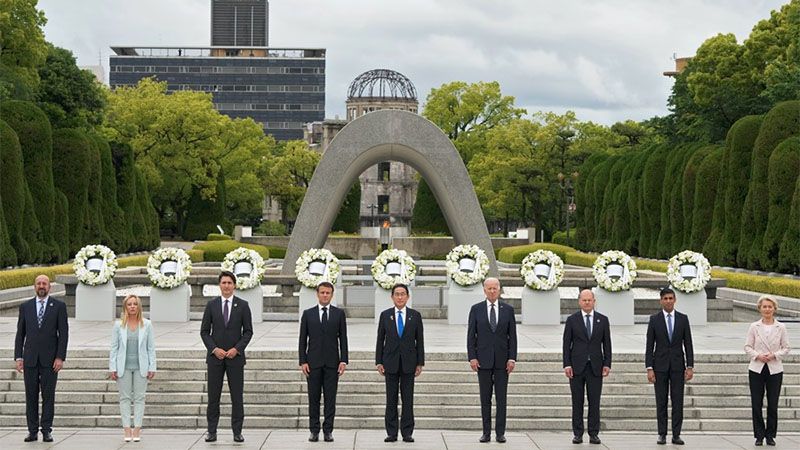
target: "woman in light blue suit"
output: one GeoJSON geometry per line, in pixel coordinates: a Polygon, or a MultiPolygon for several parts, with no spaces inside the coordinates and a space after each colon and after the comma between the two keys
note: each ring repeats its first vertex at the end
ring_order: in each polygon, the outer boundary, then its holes
{"type": "Polygon", "coordinates": [[[120,321],[115,322],[112,334],[111,347],[109,362],[110,377],[117,382],[119,393],[120,409],[125,441],[139,441],[144,411],[145,394],[148,381],[154,377],[156,370],[156,359],[152,326],[150,321],[142,317],[142,309],[140,297],[133,295],[128,295],[125,299],[120,321]],[[131,430],[131,403],[133,403],[134,422],[131,430]]]}

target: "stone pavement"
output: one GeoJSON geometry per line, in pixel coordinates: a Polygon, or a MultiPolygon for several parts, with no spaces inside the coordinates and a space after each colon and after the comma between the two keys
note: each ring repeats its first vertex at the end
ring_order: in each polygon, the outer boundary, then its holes
{"type": "MultiPolygon", "coordinates": [[[[703,434],[687,433],[683,435],[686,445],[682,447],[672,445],[660,446],[655,443],[657,437],[651,434],[611,432],[601,434],[602,445],[590,445],[585,437],[583,445],[571,444],[571,434],[566,432],[511,432],[507,434],[508,442],[503,445],[493,441],[487,445],[478,443],[479,432],[419,430],[415,432],[415,443],[383,443],[384,433],[379,430],[334,430],[334,443],[317,442],[313,443],[307,442],[308,432],[295,430],[244,430],[245,442],[240,444],[234,443],[231,436],[221,429],[216,443],[205,443],[203,430],[143,430],[141,442],[123,443],[121,430],[91,429],[53,430],[54,442],[49,444],[38,441],[34,443],[24,443],[25,431],[0,430],[0,448],[5,450],[20,449],[63,449],[67,450],[144,449],[174,450],[185,449],[221,449],[225,448],[260,449],[314,450],[377,449],[459,450],[478,449],[537,449],[548,450],[589,448],[596,449],[645,450],[678,449],[728,450],[753,448],[754,439],[748,434],[703,434]]],[[[800,448],[800,434],[778,434],[776,448],[782,449],[800,448]]]]}

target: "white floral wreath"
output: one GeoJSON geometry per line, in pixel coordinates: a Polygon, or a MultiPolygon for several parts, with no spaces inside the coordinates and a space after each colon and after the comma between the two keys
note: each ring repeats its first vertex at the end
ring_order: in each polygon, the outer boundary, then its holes
{"type": "Polygon", "coordinates": [[[311,248],[303,252],[296,261],[295,274],[298,281],[308,288],[315,289],[319,283],[326,281],[335,284],[340,276],[341,270],[339,260],[331,251],[324,249],[311,248]],[[325,268],[322,275],[315,275],[310,273],[308,269],[311,263],[316,261],[325,263],[325,268]]]}
{"type": "Polygon", "coordinates": [[[109,248],[103,245],[87,245],[80,249],[75,256],[73,267],[76,276],[79,282],[86,285],[95,286],[108,283],[114,276],[118,266],[118,262],[115,253],[109,248]],[[87,262],[92,259],[102,259],[102,263],[98,269],[90,270],[87,266],[87,262]]]}
{"type": "Polygon", "coordinates": [[[489,261],[484,251],[476,245],[459,245],[452,249],[448,254],[445,260],[445,264],[448,275],[454,282],[461,286],[469,286],[477,284],[483,281],[488,273],[489,269],[489,261]],[[466,257],[475,261],[475,268],[470,272],[460,270],[460,261],[466,257]]]}
{"type": "Polygon", "coordinates": [[[709,262],[703,254],[689,250],[685,250],[672,257],[669,261],[667,272],[667,277],[670,284],[676,289],[685,293],[690,293],[703,290],[705,286],[711,278],[711,267],[709,262]],[[681,273],[681,265],[685,264],[695,265],[696,269],[696,276],[693,278],[684,278],[681,273]]]}
{"type": "Polygon", "coordinates": [[[392,289],[397,283],[409,284],[414,280],[416,271],[416,266],[413,260],[404,250],[392,249],[387,249],[380,253],[371,266],[371,272],[374,280],[380,287],[387,290],[392,289]],[[386,273],[386,265],[391,262],[396,262],[400,264],[401,268],[401,272],[399,276],[393,276],[386,273]]]}
{"type": "Polygon", "coordinates": [[[235,273],[236,263],[244,262],[249,263],[251,267],[250,272],[248,276],[240,276],[236,273],[236,288],[243,290],[250,289],[259,286],[263,276],[266,271],[266,266],[264,260],[258,252],[244,247],[239,247],[226,255],[221,265],[221,270],[235,273]]]}
{"type": "Polygon", "coordinates": [[[628,255],[622,251],[614,250],[610,250],[601,254],[594,263],[592,268],[594,277],[599,287],[607,291],[614,292],[628,290],[632,287],[633,283],[637,276],[635,261],[628,255]],[[607,273],[607,266],[613,263],[620,264],[623,268],[622,276],[616,280],[612,279],[607,273]]]}
{"type": "Polygon", "coordinates": [[[167,247],[158,249],[148,258],[147,267],[147,272],[151,282],[154,286],[163,289],[171,289],[181,285],[188,279],[192,266],[190,257],[183,249],[167,247]],[[166,261],[175,261],[177,264],[177,269],[175,275],[167,275],[161,272],[161,264],[166,261]]]}
{"type": "Polygon", "coordinates": [[[540,249],[528,254],[524,259],[520,267],[520,274],[526,286],[533,290],[546,291],[552,290],[558,287],[563,278],[564,272],[564,264],[562,259],[557,254],[548,250],[540,249]],[[540,278],[535,272],[535,267],[540,264],[547,264],[550,268],[547,278],[540,278]]]}

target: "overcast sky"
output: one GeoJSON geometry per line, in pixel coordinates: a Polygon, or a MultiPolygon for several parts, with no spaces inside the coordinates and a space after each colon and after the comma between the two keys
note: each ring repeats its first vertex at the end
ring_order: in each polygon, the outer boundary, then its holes
{"type": "MultiPolygon", "coordinates": [[[[344,116],[347,86],[359,73],[376,68],[389,68],[405,74],[416,85],[421,105],[432,88],[451,81],[499,81],[504,94],[515,96],[517,105],[534,112],[575,110],[579,119],[609,124],[626,119],[640,120],[667,113],[666,102],[673,81],[661,73],[674,68],[673,55],[690,56],[704,40],[718,33],[734,33],[740,42],[746,38],[753,26],[789,0],[566,0],[556,1],[522,0],[270,0],[269,42],[271,47],[321,47],[327,49],[327,72],[326,117],[344,116]]],[[[80,65],[102,65],[107,72],[110,46],[209,46],[210,0],[39,0],[48,20],[45,30],[47,40],[73,51],[80,65]]]]}

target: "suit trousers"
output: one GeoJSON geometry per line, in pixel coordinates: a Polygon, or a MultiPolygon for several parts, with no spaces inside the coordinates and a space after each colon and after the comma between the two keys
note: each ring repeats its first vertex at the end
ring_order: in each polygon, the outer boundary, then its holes
{"type": "Polygon", "coordinates": [[[494,388],[495,399],[497,404],[496,409],[496,425],[495,430],[497,435],[504,435],[506,426],[507,394],[508,374],[504,368],[484,369],[479,368],[478,373],[483,434],[487,435],[491,433],[492,392],[494,388]]]}
{"type": "Polygon", "coordinates": [[[147,377],[143,377],[138,369],[133,370],[126,370],[118,374],[117,383],[119,394],[119,400],[121,419],[123,428],[127,428],[131,427],[131,404],[133,404],[133,427],[142,427],[145,403],[145,395],[148,382],[147,377]]]}
{"type": "Polygon", "coordinates": [[[594,374],[590,363],[588,360],[583,372],[579,375],[575,375],[569,380],[572,402],[572,427],[574,436],[582,436],[584,432],[583,420],[584,402],[584,394],[588,399],[588,418],[587,422],[588,432],[589,436],[598,436],[600,429],[600,402],[603,378],[594,374]]]}
{"type": "Polygon", "coordinates": [[[783,373],[770,374],[768,366],[765,364],[761,372],[757,373],[753,371],[749,371],[749,384],[751,396],[753,428],[755,439],[771,438],[775,438],[777,433],[778,411],[778,404],[782,381],[783,373]],[[765,389],[767,398],[767,414],[766,427],[764,420],[762,408],[764,399],[765,389]]]}
{"type": "Polygon", "coordinates": [[[230,393],[232,406],[231,421],[231,427],[233,434],[241,434],[243,425],[244,415],[243,401],[244,369],[244,365],[233,365],[224,360],[222,365],[210,364],[207,365],[207,373],[208,381],[207,385],[208,395],[207,420],[208,424],[208,432],[212,434],[216,434],[220,415],[220,400],[224,377],[227,376],[228,385],[230,393]]]}
{"type": "Polygon", "coordinates": [[[414,373],[385,373],[386,395],[385,425],[387,436],[396,437],[398,433],[398,387],[402,402],[402,409],[400,423],[400,430],[403,437],[412,437],[415,424],[413,410],[414,380],[414,373]]]}
{"type": "Polygon", "coordinates": [[[668,394],[672,405],[672,437],[679,437],[681,432],[683,419],[684,387],[685,382],[684,371],[676,371],[662,372],[656,371],[654,387],[656,399],[658,430],[659,435],[666,435],[668,418],[667,414],[668,394]]]}
{"type": "Polygon", "coordinates": [[[52,366],[44,366],[40,363],[35,366],[24,366],[24,381],[26,396],[26,416],[28,429],[29,433],[34,434],[38,432],[40,425],[42,432],[51,432],[54,415],[54,405],[56,385],[58,374],[53,370],[52,366]],[[41,392],[42,408],[41,423],[39,419],[39,396],[41,392]]]}
{"type": "Polygon", "coordinates": [[[311,369],[307,378],[308,388],[309,410],[309,428],[311,433],[319,433],[320,429],[320,400],[324,391],[324,420],[322,424],[322,430],[325,434],[333,432],[335,414],[337,390],[338,386],[338,368],[326,367],[324,366],[316,369],[311,369]]]}

